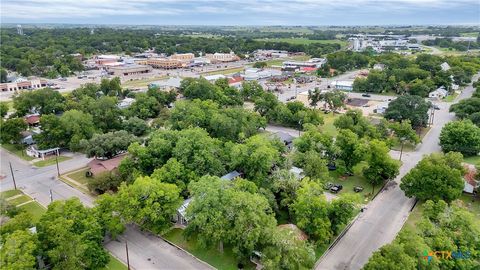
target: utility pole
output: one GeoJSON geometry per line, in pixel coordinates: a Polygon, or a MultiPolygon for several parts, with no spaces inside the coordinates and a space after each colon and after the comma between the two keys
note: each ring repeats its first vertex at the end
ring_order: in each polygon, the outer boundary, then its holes
{"type": "Polygon", "coordinates": [[[51,188],[49,191],[50,196],[49,194],[50,198],[50,202],[53,202],[53,196],[51,188]]]}
{"type": "Polygon", "coordinates": [[[60,174],[58,160],[58,151],[55,159],[56,159],[57,174],[58,177],[60,177],[60,174]]]}
{"type": "Polygon", "coordinates": [[[9,162],[9,165],[13,181],[15,191],[16,190],[17,190],[16,182],[15,180],[14,173],[12,167],[11,162],[9,162]]]}
{"type": "Polygon", "coordinates": [[[126,250],[127,266],[128,270],[132,269],[130,268],[129,259],[128,244],[126,240],[125,244],[126,250]]]}

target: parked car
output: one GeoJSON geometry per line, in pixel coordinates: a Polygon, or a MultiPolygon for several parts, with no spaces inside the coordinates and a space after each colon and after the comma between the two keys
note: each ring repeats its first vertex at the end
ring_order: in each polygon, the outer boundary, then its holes
{"type": "Polygon", "coordinates": [[[364,188],[360,186],[355,186],[353,190],[355,191],[353,192],[359,193],[357,192],[362,192],[364,188]]]}
{"type": "Polygon", "coordinates": [[[335,164],[333,163],[331,163],[327,165],[329,171],[333,171],[337,169],[335,164]]]}
{"type": "Polygon", "coordinates": [[[333,185],[330,189],[330,190],[332,193],[336,193],[340,192],[343,188],[343,186],[339,184],[337,184],[333,185]]]}
{"type": "Polygon", "coordinates": [[[440,107],[437,105],[433,105],[433,108],[436,110],[440,110],[440,107]]]}
{"type": "Polygon", "coordinates": [[[67,81],[67,78],[61,77],[63,78],[58,79],[61,81],[67,81]]]}
{"type": "Polygon", "coordinates": [[[363,96],[361,97],[371,97],[371,95],[367,93],[365,93],[361,95],[363,96]]]}
{"type": "Polygon", "coordinates": [[[329,190],[330,189],[334,186],[333,183],[329,182],[325,184],[324,187],[325,190],[329,190]]]}

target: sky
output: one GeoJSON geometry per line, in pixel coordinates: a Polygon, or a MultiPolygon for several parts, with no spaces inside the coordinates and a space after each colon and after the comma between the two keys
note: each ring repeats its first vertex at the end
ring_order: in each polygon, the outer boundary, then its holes
{"type": "Polygon", "coordinates": [[[143,25],[436,25],[459,24],[480,25],[480,0],[339,0],[198,0],[45,0],[0,0],[1,23],[61,23],[84,24],[120,24],[143,25]]]}

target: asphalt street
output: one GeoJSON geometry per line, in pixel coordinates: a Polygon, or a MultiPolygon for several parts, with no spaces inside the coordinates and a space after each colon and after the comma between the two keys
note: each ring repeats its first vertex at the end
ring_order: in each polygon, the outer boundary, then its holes
{"type": "MultiPolygon", "coordinates": [[[[399,176],[395,179],[388,183],[386,188],[372,201],[367,206],[367,210],[361,214],[346,233],[337,243],[334,247],[325,254],[317,264],[315,269],[320,270],[354,270],[361,269],[368,260],[371,255],[382,246],[392,241],[400,230],[405,222],[413,206],[414,202],[414,198],[407,198],[399,187],[400,179],[417,164],[421,160],[423,156],[435,152],[440,152],[439,137],[442,128],[446,123],[455,119],[454,114],[447,111],[452,103],[446,103],[442,102],[438,103],[440,110],[435,110],[434,124],[421,143],[414,152],[404,153],[399,176]]],[[[457,98],[456,101],[470,97],[474,91],[473,87],[469,84],[457,98]]],[[[391,154],[393,158],[398,158],[400,152],[392,150],[391,154]]],[[[473,81],[476,81],[480,77],[480,73],[475,75],[473,81]]]]}

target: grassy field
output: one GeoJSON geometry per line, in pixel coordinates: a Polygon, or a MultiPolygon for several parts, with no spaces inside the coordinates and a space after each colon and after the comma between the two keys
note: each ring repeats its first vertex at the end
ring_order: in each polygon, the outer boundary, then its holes
{"type": "Polygon", "coordinates": [[[475,215],[478,220],[480,220],[480,197],[477,196],[476,198],[471,195],[466,194],[462,194],[460,198],[459,199],[465,203],[465,205],[468,209],[471,212],[475,215]]]}
{"type": "Polygon", "coordinates": [[[29,161],[35,159],[27,155],[24,149],[19,149],[14,146],[16,145],[8,144],[2,144],[1,147],[13,154],[22,159],[29,161]]]}
{"type": "Polygon", "coordinates": [[[414,209],[410,214],[408,218],[403,227],[404,228],[408,228],[414,231],[415,231],[416,227],[416,223],[420,221],[422,217],[423,211],[423,202],[421,202],[419,201],[416,205],[414,209]]]}
{"type": "Polygon", "coordinates": [[[480,166],[480,156],[471,156],[473,157],[468,157],[464,158],[464,162],[472,164],[478,166],[480,166]]]}
{"type": "Polygon", "coordinates": [[[149,84],[156,81],[162,80],[167,78],[167,76],[157,76],[159,77],[154,77],[143,79],[137,80],[133,80],[122,82],[122,87],[125,88],[137,88],[148,87],[149,84]]]}
{"type": "MultiPolygon", "coordinates": [[[[38,161],[33,163],[34,166],[40,167],[44,167],[56,164],[56,158],[52,156],[44,160],[38,161]]],[[[58,158],[57,158],[59,163],[64,161],[69,160],[72,158],[70,157],[62,156],[58,156],[58,158]]]]}
{"type": "Polygon", "coordinates": [[[349,43],[348,42],[341,40],[312,40],[304,38],[266,38],[262,39],[257,39],[255,40],[263,41],[280,42],[284,42],[294,44],[304,44],[306,45],[315,43],[328,44],[332,44],[337,43],[341,45],[341,46],[345,46],[349,43]]]}
{"type": "Polygon", "coordinates": [[[89,190],[87,186],[87,184],[89,180],[89,178],[87,178],[85,174],[88,169],[89,168],[85,168],[77,171],[70,172],[65,174],[60,177],[60,180],[68,184],[69,185],[73,186],[80,191],[81,191],[87,194],[94,195],[89,190]],[[73,181],[69,180],[72,179],[73,181]]]}
{"type": "Polygon", "coordinates": [[[9,204],[17,206],[18,205],[22,203],[27,203],[17,208],[22,209],[31,214],[34,221],[37,222],[46,210],[46,209],[37,202],[35,201],[30,197],[19,190],[8,190],[0,193],[0,198],[5,199],[7,200],[9,204]],[[10,198],[14,196],[18,196],[19,194],[20,196],[9,200],[8,198],[10,198]]]}
{"type": "Polygon", "coordinates": [[[81,170],[80,170],[70,174],[67,174],[67,176],[80,183],[85,185],[88,183],[89,179],[89,178],[85,177],[87,176],[85,175],[88,170],[88,168],[86,168],[81,170]]]}
{"type": "Polygon", "coordinates": [[[444,99],[445,102],[453,102],[454,100],[458,95],[458,93],[454,93],[453,95],[449,95],[446,97],[444,99]]]}
{"type": "Polygon", "coordinates": [[[373,189],[373,186],[367,182],[367,179],[363,176],[362,171],[366,164],[364,161],[353,168],[354,176],[345,177],[341,175],[336,171],[329,171],[330,176],[334,179],[333,184],[340,184],[344,187],[338,194],[338,195],[346,193],[358,194],[362,196],[365,202],[369,200],[373,197],[373,195],[379,192],[382,185],[378,185],[373,189]],[[363,192],[355,193],[353,189],[355,186],[360,186],[364,188],[363,192]],[[372,190],[374,193],[372,195],[372,190]]]}
{"type": "Polygon", "coordinates": [[[477,37],[479,36],[479,32],[464,32],[466,33],[461,33],[460,36],[465,37],[477,37]]]}
{"type": "MultiPolygon", "coordinates": [[[[237,262],[231,248],[225,247],[223,254],[214,248],[208,249],[200,248],[195,239],[186,240],[183,235],[183,230],[178,228],[174,228],[164,235],[162,236],[166,239],[172,242],[191,253],[196,257],[208,263],[216,268],[220,270],[237,270],[237,262]]],[[[242,269],[254,269],[253,263],[242,269]]]]}
{"type": "Polygon", "coordinates": [[[328,114],[323,114],[322,116],[324,121],[324,125],[321,126],[321,128],[322,132],[335,137],[338,133],[337,129],[336,128],[333,124],[335,119],[340,116],[337,114],[330,113],[328,114]]]}
{"type": "Polygon", "coordinates": [[[220,70],[209,72],[202,73],[203,76],[214,75],[222,74],[224,75],[236,73],[245,71],[243,67],[237,67],[239,68],[235,68],[220,70]]]}
{"type": "Polygon", "coordinates": [[[108,264],[104,267],[99,270],[127,270],[127,266],[117,259],[110,254],[109,253],[110,259],[110,260],[108,264]]]}

